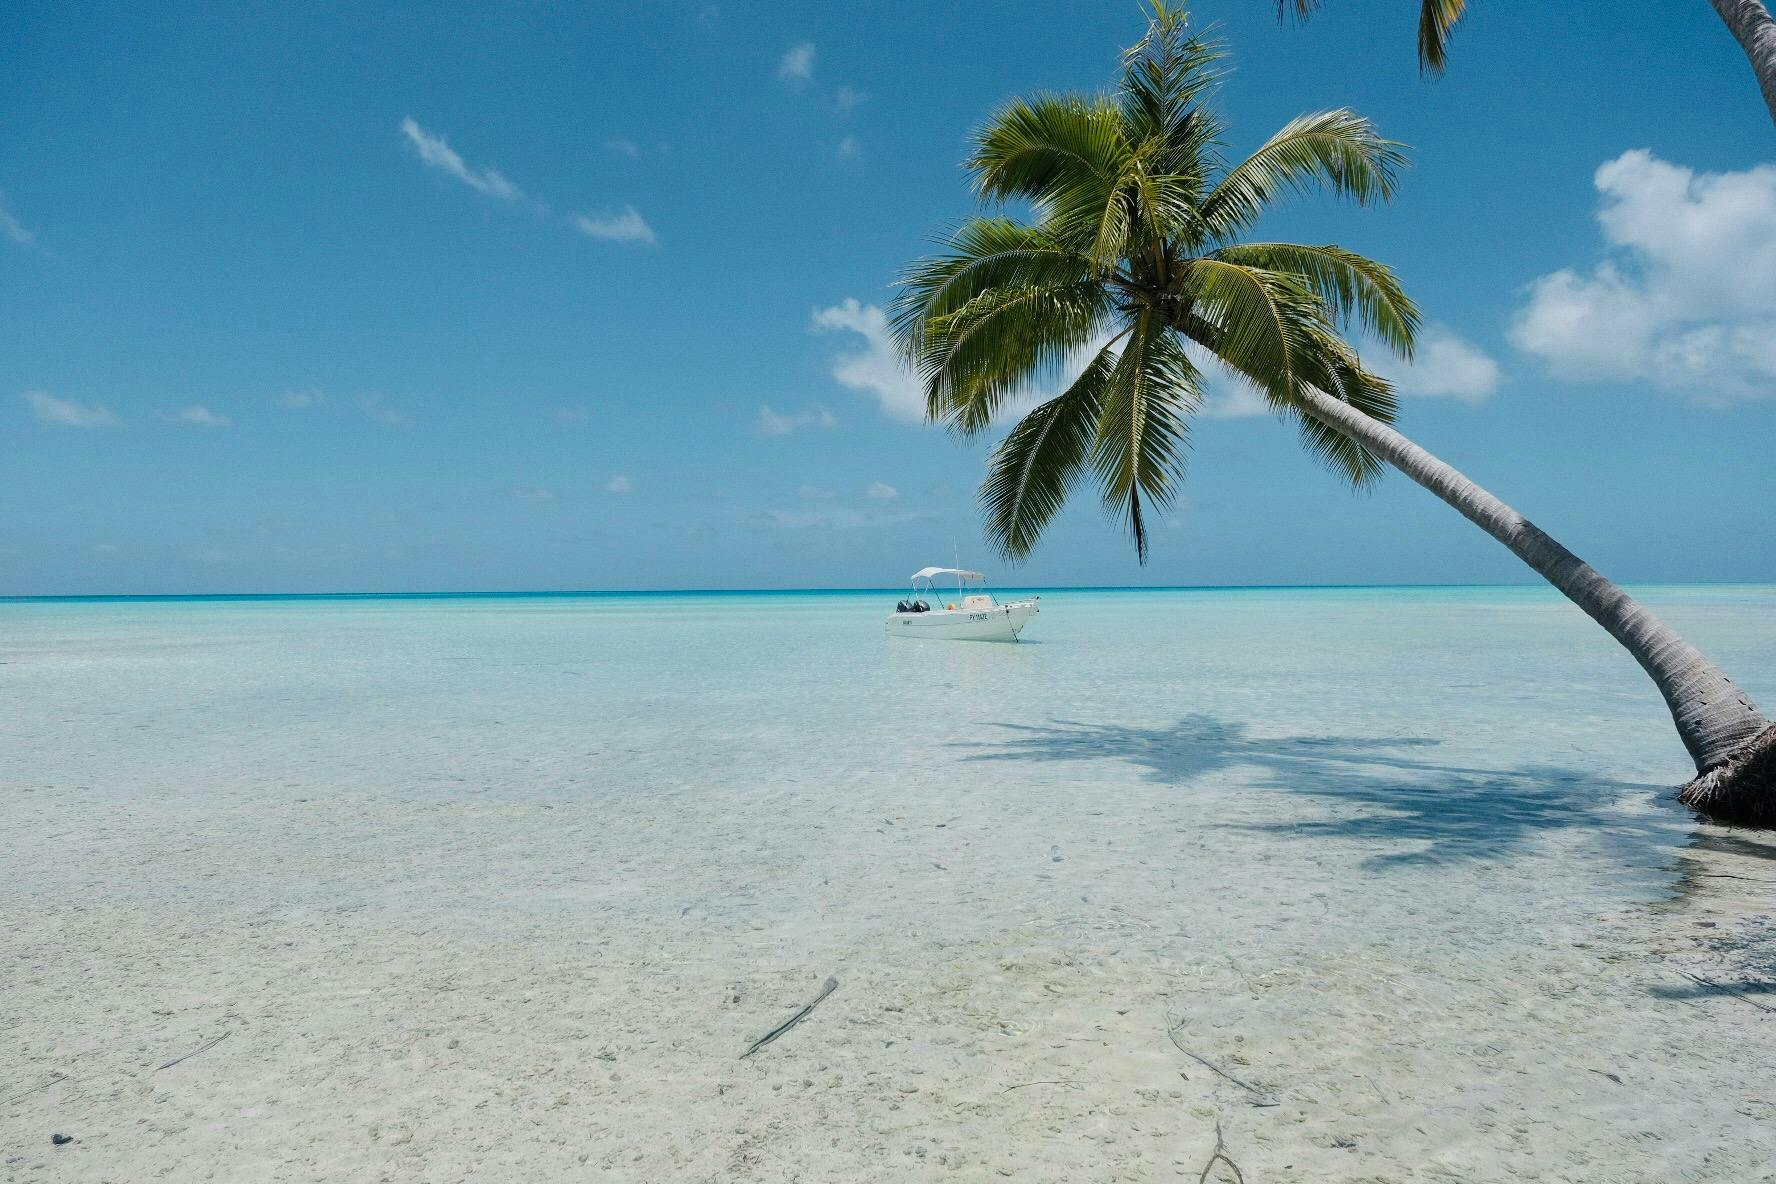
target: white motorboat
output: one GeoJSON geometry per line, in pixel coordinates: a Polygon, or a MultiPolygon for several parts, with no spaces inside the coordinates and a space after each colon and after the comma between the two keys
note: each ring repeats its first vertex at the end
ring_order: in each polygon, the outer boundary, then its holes
{"type": "Polygon", "coordinates": [[[978,572],[955,568],[925,567],[911,576],[912,596],[902,600],[885,621],[888,634],[904,638],[996,641],[1016,641],[1021,630],[1039,610],[1037,597],[1000,604],[985,588],[984,576],[978,572]],[[937,580],[944,579],[946,587],[939,593],[937,580]],[[952,578],[956,582],[953,592],[946,586],[952,578]]]}

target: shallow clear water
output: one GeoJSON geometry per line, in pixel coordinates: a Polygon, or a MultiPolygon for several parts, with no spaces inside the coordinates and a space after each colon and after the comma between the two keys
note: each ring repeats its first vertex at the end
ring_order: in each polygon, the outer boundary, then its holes
{"type": "MultiPolygon", "coordinates": [[[[1695,986],[1688,973],[1751,983],[1769,959],[1762,921],[1776,864],[1693,821],[1669,800],[1688,767],[1657,694],[1628,657],[1563,600],[1538,588],[1047,592],[1022,645],[902,641],[883,636],[894,593],[0,603],[0,841],[10,1024],[5,1124],[87,1123],[80,1153],[192,1180],[227,1163],[238,1180],[604,1170],[618,1178],[994,1179],[1195,1179],[1217,1118],[1257,1179],[1759,1179],[1774,1156],[1771,1019],[1740,997],[1695,986]],[[766,1057],[736,1063],[734,1052],[812,995],[828,972],[844,987],[766,1057]],[[220,1029],[232,1052],[162,1073],[143,1069],[220,1029]]],[[[1776,587],[1644,588],[1637,593],[1766,703],[1776,705],[1776,587]]],[[[90,1178],[100,1161],[26,1152],[7,1160],[13,1178],[90,1178]]]]}

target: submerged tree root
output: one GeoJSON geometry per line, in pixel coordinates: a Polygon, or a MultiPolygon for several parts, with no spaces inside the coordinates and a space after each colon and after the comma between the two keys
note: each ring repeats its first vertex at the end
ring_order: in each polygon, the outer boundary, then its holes
{"type": "Polygon", "coordinates": [[[1724,763],[1699,775],[1680,790],[1679,800],[1712,821],[1728,825],[1752,827],[1776,827],[1776,724],[1770,724],[1724,763]]]}

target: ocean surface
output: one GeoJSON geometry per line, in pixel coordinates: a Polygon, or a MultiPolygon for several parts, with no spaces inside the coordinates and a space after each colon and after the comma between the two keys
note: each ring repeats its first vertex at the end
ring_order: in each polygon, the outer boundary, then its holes
{"type": "MultiPolygon", "coordinates": [[[[1657,692],[1624,651],[1550,590],[1494,587],[1046,591],[1020,645],[893,640],[881,625],[898,592],[0,601],[0,915],[4,915],[0,1120],[44,1147],[8,1158],[6,1179],[201,1179],[440,1178],[601,1168],[612,1179],[924,1179],[943,1167],[961,1179],[1195,1179],[1219,1120],[1250,1179],[1767,1179],[1776,1155],[1776,1027],[1746,996],[1770,971],[1771,860],[1754,841],[1699,825],[1671,799],[1691,770],[1657,692]],[[739,1063],[744,1043],[808,1000],[829,972],[843,987],[770,1052],[739,1063]],[[165,1073],[153,1067],[221,1032],[229,1042],[165,1073]],[[48,1154],[55,1124],[79,1126],[84,1141],[48,1154]]],[[[1776,585],[1633,589],[1765,704],[1776,709],[1776,585]]]]}

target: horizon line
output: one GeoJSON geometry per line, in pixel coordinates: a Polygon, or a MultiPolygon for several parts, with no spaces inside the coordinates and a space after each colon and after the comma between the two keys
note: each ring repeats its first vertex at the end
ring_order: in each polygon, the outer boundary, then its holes
{"type": "MultiPolygon", "coordinates": [[[[903,585],[851,585],[843,586],[803,586],[675,588],[612,588],[426,591],[412,590],[388,592],[340,590],[325,591],[93,593],[0,594],[0,603],[336,600],[425,600],[527,598],[583,598],[637,596],[686,596],[895,593],[904,590],[903,585]]],[[[1327,591],[1337,590],[1542,588],[1559,595],[1559,589],[1540,581],[1227,584],[995,584],[1002,591],[1060,592],[1327,591]]],[[[1685,580],[1632,582],[1623,585],[1630,588],[1770,586],[1775,580],[1685,580]]]]}

